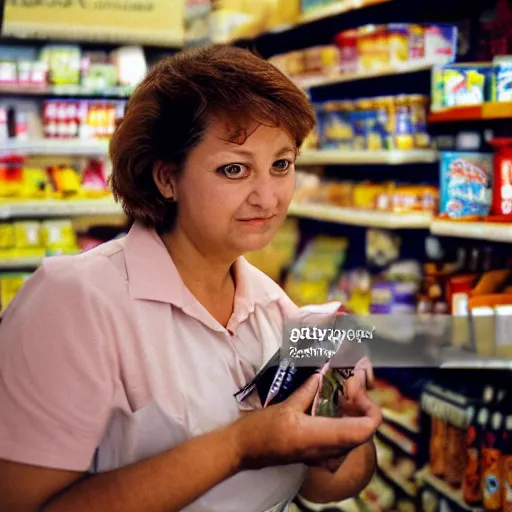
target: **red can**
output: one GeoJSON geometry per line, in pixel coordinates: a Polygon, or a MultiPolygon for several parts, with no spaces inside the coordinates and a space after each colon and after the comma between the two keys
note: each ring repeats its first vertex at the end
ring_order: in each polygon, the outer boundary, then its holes
{"type": "Polygon", "coordinates": [[[495,154],[494,163],[493,196],[491,211],[491,216],[504,218],[503,220],[512,220],[512,138],[498,138],[491,141],[496,150],[495,154]]]}

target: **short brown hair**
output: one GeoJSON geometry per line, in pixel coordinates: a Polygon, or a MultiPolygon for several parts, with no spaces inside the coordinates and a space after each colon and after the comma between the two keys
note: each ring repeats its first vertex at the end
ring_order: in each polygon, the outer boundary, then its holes
{"type": "Polygon", "coordinates": [[[248,118],[262,124],[284,127],[293,138],[298,149],[315,124],[314,113],[305,93],[270,63],[246,50],[227,46],[184,51],[159,61],[149,72],[130,98],[124,118],[116,129],[110,144],[110,157],[113,165],[110,183],[115,198],[121,201],[125,212],[128,216],[160,231],[171,228],[176,206],[166,202],[155,185],[152,174],[155,161],[169,162],[179,172],[186,160],[189,151],[201,141],[209,120],[214,113],[229,117],[235,127],[233,134],[234,141],[238,141],[242,133],[247,137],[248,118]]]}

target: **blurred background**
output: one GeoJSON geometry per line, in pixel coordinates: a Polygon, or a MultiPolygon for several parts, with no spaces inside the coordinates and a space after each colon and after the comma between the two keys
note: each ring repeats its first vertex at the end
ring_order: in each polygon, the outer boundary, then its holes
{"type": "Polygon", "coordinates": [[[374,399],[381,405],[385,419],[377,435],[379,468],[371,483],[359,497],[342,503],[321,506],[298,499],[294,510],[363,511],[512,511],[512,395],[510,389],[512,285],[512,5],[508,0],[430,0],[424,3],[407,0],[6,0],[1,17],[0,58],[0,310],[4,309],[44,257],[81,252],[127,232],[130,225],[108,190],[108,141],[131,93],[154,62],[187,47],[228,44],[249,48],[277,66],[307,92],[315,108],[318,123],[299,157],[296,194],[283,229],[266,250],[248,255],[249,260],[278,282],[299,305],[341,300],[353,315],[386,318],[387,329],[378,332],[374,344],[410,355],[400,364],[378,364],[374,399]],[[413,364],[426,349],[435,352],[435,364],[413,364]]]}

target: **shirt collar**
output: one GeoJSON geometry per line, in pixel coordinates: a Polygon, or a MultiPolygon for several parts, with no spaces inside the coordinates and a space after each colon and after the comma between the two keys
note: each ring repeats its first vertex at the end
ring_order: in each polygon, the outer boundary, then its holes
{"type": "MultiPolygon", "coordinates": [[[[136,221],[126,236],[124,244],[125,259],[128,277],[129,294],[135,299],[161,302],[173,305],[218,331],[227,331],[201,305],[184,284],[178,271],[163,242],[154,229],[148,228],[136,221]]],[[[243,256],[235,261],[234,272],[236,283],[236,290],[233,314],[227,327],[228,330],[233,330],[254,311],[256,305],[265,306],[271,302],[279,299],[278,285],[260,271],[251,265],[243,256]]]]}

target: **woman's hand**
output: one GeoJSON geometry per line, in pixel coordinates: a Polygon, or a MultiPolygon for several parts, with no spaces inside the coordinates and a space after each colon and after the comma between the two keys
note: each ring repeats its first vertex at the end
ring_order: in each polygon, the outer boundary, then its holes
{"type": "Polygon", "coordinates": [[[242,416],[233,426],[242,469],[256,469],[267,466],[297,463],[316,464],[320,461],[330,458],[335,458],[370,440],[381,422],[380,410],[363,392],[354,394],[351,405],[358,410],[357,416],[341,418],[314,417],[307,413],[313,401],[319,385],[319,375],[315,374],[284,402],[242,416]]]}

